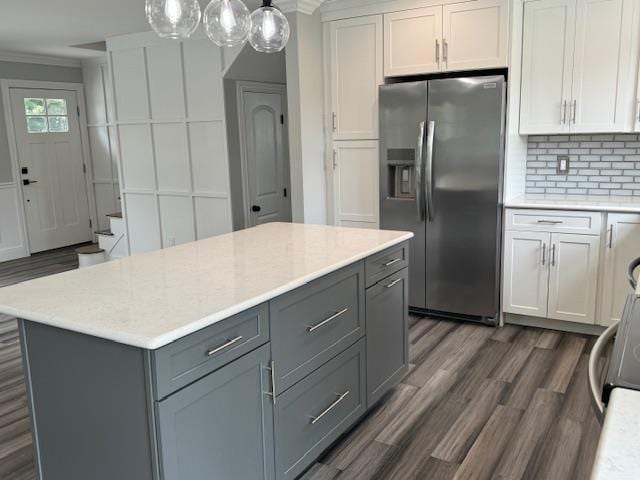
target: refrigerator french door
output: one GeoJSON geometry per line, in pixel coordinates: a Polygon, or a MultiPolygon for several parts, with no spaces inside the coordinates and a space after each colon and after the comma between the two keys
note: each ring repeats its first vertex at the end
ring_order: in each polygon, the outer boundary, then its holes
{"type": "Polygon", "coordinates": [[[415,235],[410,244],[410,282],[409,303],[412,309],[465,319],[475,319],[492,323],[497,321],[499,308],[500,248],[504,143],[505,95],[506,84],[503,76],[479,76],[381,85],[379,94],[380,116],[380,201],[381,229],[411,230],[415,235]]]}

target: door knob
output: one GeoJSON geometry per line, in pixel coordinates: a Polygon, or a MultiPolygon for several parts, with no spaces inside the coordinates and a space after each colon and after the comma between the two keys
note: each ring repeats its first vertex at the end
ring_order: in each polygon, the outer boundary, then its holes
{"type": "Polygon", "coordinates": [[[34,183],[38,183],[38,182],[34,180],[24,179],[23,181],[23,185],[29,185],[34,183]]]}
{"type": "Polygon", "coordinates": [[[261,207],[258,205],[253,205],[251,208],[252,212],[259,212],[261,211],[261,207]]]}

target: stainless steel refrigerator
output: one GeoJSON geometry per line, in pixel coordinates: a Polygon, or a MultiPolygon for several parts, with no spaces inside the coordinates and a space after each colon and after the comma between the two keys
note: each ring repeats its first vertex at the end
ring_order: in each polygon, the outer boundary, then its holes
{"type": "Polygon", "coordinates": [[[497,321],[499,314],[499,298],[505,107],[506,82],[504,76],[478,76],[381,85],[379,93],[380,118],[380,228],[412,231],[415,235],[411,241],[409,274],[410,280],[409,304],[413,310],[493,323],[497,321]]]}

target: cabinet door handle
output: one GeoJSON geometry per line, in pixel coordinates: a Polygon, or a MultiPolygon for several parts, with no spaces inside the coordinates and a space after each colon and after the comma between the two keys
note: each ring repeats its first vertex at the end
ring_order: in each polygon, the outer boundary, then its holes
{"type": "Polygon", "coordinates": [[[400,259],[402,258],[395,258],[383,264],[384,267],[388,267],[402,260],[400,259]]]}
{"type": "Polygon", "coordinates": [[[563,221],[555,220],[537,220],[537,223],[541,224],[550,225],[555,225],[564,223],[563,221]]]}
{"type": "Polygon", "coordinates": [[[573,102],[572,118],[572,122],[575,126],[576,122],[576,116],[577,104],[577,100],[574,99],[573,102]]]}
{"type": "Polygon", "coordinates": [[[276,395],[275,372],[275,362],[271,361],[269,366],[264,368],[270,371],[271,391],[269,392],[264,392],[264,393],[272,398],[272,402],[274,406],[276,403],[276,395]]]}
{"type": "Polygon", "coordinates": [[[341,394],[336,393],[338,398],[322,412],[318,416],[312,417],[310,422],[313,426],[318,422],[333,409],[339,404],[349,395],[350,391],[348,390],[341,394]]]}
{"type": "Polygon", "coordinates": [[[332,112],[332,130],[335,132],[337,128],[337,116],[335,112],[332,112]]]}
{"type": "Polygon", "coordinates": [[[210,357],[226,349],[235,344],[241,340],[242,340],[243,336],[238,336],[217,347],[212,349],[207,350],[206,355],[210,357]]]}
{"type": "Polygon", "coordinates": [[[546,243],[543,243],[542,246],[542,265],[544,266],[546,263],[546,243]]]}
{"type": "Polygon", "coordinates": [[[612,249],[613,237],[613,225],[611,225],[608,230],[609,237],[608,244],[608,248],[611,249],[612,249]]]}
{"type": "Polygon", "coordinates": [[[445,63],[448,62],[448,44],[446,39],[443,39],[443,60],[445,63]]]}
{"type": "Polygon", "coordinates": [[[312,333],[314,331],[330,322],[339,317],[348,311],[348,307],[341,310],[334,314],[317,324],[310,326],[307,327],[307,329],[308,333],[312,333]]]}
{"type": "Polygon", "coordinates": [[[565,124],[566,122],[566,116],[567,102],[565,99],[563,102],[561,120],[561,124],[565,124]]]}
{"type": "Polygon", "coordinates": [[[402,281],[402,278],[399,278],[386,285],[384,286],[387,288],[391,288],[397,284],[402,281]]]}
{"type": "Polygon", "coordinates": [[[440,62],[440,46],[439,41],[437,38],[435,41],[435,55],[436,63],[439,64],[440,62]]]}
{"type": "Polygon", "coordinates": [[[555,266],[556,264],[556,244],[552,244],[551,251],[551,266],[555,266]]]}

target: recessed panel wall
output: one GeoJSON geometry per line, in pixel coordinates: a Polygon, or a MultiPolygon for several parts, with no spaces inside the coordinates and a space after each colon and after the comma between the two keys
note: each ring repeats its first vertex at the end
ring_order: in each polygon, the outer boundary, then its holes
{"type": "Polygon", "coordinates": [[[132,253],[170,246],[231,231],[228,167],[220,49],[202,36],[182,42],[160,40],[153,32],[113,38],[107,42],[113,69],[113,80],[123,193],[125,200],[124,216],[128,226],[130,247],[132,253]]]}

